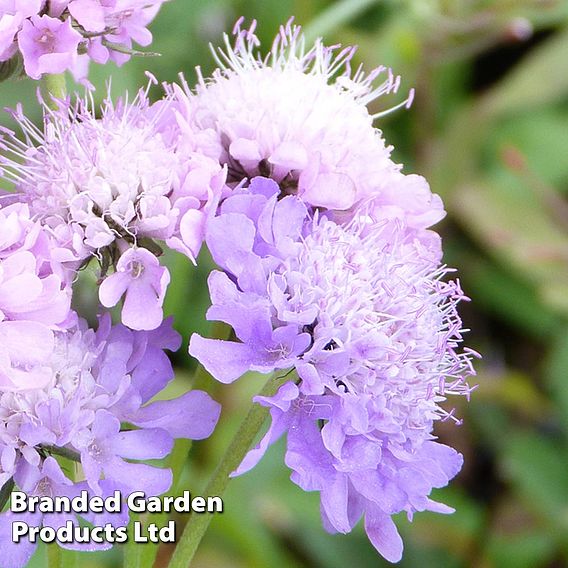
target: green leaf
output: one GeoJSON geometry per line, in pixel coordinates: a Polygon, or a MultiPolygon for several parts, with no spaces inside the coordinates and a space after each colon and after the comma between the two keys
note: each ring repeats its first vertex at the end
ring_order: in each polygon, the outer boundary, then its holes
{"type": "Polygon", "coordinates": [[[379,0],[340,0],[329,5],[327,9],[323,11],[305,27],[305,32],[306,40],[308,44],[312,42],[317,38],[328,34],[344,24],[348,23],[373,5],[379,2],[379,0]]]}
{"type": "MultiPolygon", "coordinates": [[[[182,334],[183,344],[180,351],[186,353],[189,337],[194,331],[209,336],[211,324],[205,320],[205,313],[210,304],[207,283],[207,277],[213,266],[210,256],[204,247],[198,259],[196,267],[188,258],[181,254],[167,249],[163,256],[163,262],[169,269],[171,276],[171,283],[168,288],[164,304],[164,312],[165,316],[174,315],[174,328],[182,334]]],[[[186,363],[190,360],[186,359],[186,363]]]]}
{"type": "Polygon", "coordinates": [[[538,180],[562,188],[568,178],[568,161],[566,157],[566,148],[568,148],[568,112],[559,109],[544,107],[525,114],[498,121],[489,132],[487,143],[484,147],[484,154],[497,168],[502,168],[503,164],[500,158],[504,149],[513,148],[526,163],[526,166],[538,180]]]}
{"type": "Polygon", "coordinates": [[[480,387],[475,394],[476,402],[491,401],[497,402],[501,408],[508,409],[533,420],[537,420],[551,411],[551,405],[548,399],[537,388],[530,376],[522,372],[509,370],[496,374],[484,370],[476,377],[480,387]]]}
{"type": "Polygon", "coordinates": [[[568,458],[568,452],[565,446],[555,443],[532,432],[509,434],[507,442],[503,447],[505,453],[502,464],[503,472],[510,480],[526,504],[551,524],[558,527],[560,532],[568,530],[568,477],[566,473],[566,465],[568,458]]]}
{"type": "Polygon", "coordinates": [[[402,527],[406,550],[403,560],[404,565],[418,568],[440,566],[460,566],[459,559],[466,561],[473,546],[485,523],[485,513],[480,504],[456,487],[449,487],[439,490],[435,490],[431,498],[455,508],[455,512],[450,515],[441,515],[430,512],[417,513],[411,525],[404,523],[402,527]],[[434,561],[445,550],[446,556],[435,565],[434,561]],[[421,559],[422,554],[433,560],[421,559]]]}
{"type": "Polygon", "coordinates": [[[9,60],[0,62],[0,82],[20,77],[22,73],[23,69],[23,60],[19,52],[9,60]]]}
{"type": "Polygon", "coordinates": [[[536,48],[515,67],[500,83],[487,93],[484,99],[484,107],[493,115],[523,111],[529,108],[561,100],[568,92],[568,75],[565,71],[566,63],[568,59],[568,30],[563,30],[536,48]]]}
{"type": "Polygon", "coordinates": [[[568,434],[568,329],[564,328],[559,332],[556,340],[552,346],[545,370],[545,376],[552,392],[554,402],[560,411],[560,415],[565,427],[565,430],[568,434]]]}
{"type": "Polygon", "coordinates": [[[496,260],[504,263],[528,282],[534,285],[543,303],[560,314],[568,315],[568,234],[557,225],[528,185],[523,185],[522,180],[501,174],[494,176],[488,181],[465,185],[458,188],[452,198],[451,205],[454,213],[471,233],[496,260]]]}
{"type": "Polygon", "coordinates": [[[535,531],[533,527],[533,530],[527,530],[511,535],[491,534],[488,543],[486,553],[491,562],[491,566],[497,566],[500,568],[532,568],[536,566],[543,566],[547,565],[547,560],[551,560],[555,552],[554,540],[548,532],[541,531],[535,531]]]}
{"type": "Polygon", "coordinates": [[[463,278],[468,294],[479,307],[503,320],[524,333],[538,339],[553,334],[561,324],[561,320],[548,310],[538,296],[536,287],[503,267],[502,263],[491,261],[461,249],[459,254],[453,255],[448,264],[463,267],[463,278]]]}

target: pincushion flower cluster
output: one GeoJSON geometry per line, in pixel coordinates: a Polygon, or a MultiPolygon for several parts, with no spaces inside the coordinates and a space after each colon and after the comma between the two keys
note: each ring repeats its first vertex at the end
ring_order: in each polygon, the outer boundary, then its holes
{"type": "MultiPolygon", "coordinates": [[[[195,150],[184,121],[177,121],[171,102],[167,98],[151,106],[144,89],[132,100],[106,101],[99,110],[89,97],[59,102],[56,111],[45,104],[43,130],[32,124],[19,107],[11,114],[19,128],[18,134],[3,126],[0,144],[2,177],[13,184],[13,191],[0,196],[0,481],[8,496],[11,485],[36,496],[77,495],[84,489],[95,496],[142,491],[148,496],[163,494],[172,485],[172,471],[142,462],[164,458],[171,452],[175,438],[204,439],[212,433],[220,414],[220,405],[203,391],[191,390],[174,399],[154,400],[175,376],[165,350],[177,350],[182,341],[161,309],[170,273],[160,262],[161,249],[156,240],[186,255],[193,263],[199,251],[208,215],[213,215],[226,176],[222,165],[195,150]],[[91,328],[70,306],[79,270],[99,264],[101,315],[97,332],[91,328]],[[122,324],[113,325],[107,309],[122,301],[122,324]],[[68,460],[82,469],[68,471],[68,460]]],[[[37,544],[30,541],[13,544],[10,527],[15,517],[33,526],[59,527],[64,520],[60,514],[14,515],[8,511],[0,517],[0,540],[4,551],[3,566],[25,566],[37,544]]],[[[98,525],[126,525],[129,516],[87,515],[83,519],[98,525]]],[[[71,547],[88,550],[111,547],[91,544],[71,547]]],[[[75,525],[81,520],[69,517],[75,525]]]]}
{"type": "Polygon", "coordinates": [[[207,317],[232,326],[237,342],[192,336],[189,350],[218,381],[231,383],[248,371],[280,373],[284,382],[275,395],[256,397],[254,401],[270,408],[272,425],[257,447],[250,451],[234,474],[244,473],[255,465],[272,442],[287,434],[286,464],[292,469],[292,480],[306,491],[320,491],[322,522],[329,532],[349,532],[362,516],[372,545],[389,561],[400,561],[403,546],[391,515],[405,511],[410,519],[416,511],[452,512],[451,508],[428,498],[433,488],[445,486],[461,469],[462,455],[437,441],[433,433],[434,421],[453,418],[453,410],[442,405],[449,395],[470,395],[466,378],[474,373],[470,349],[461,349],[462,325],[455,306],[465,298],[458,281],[446,280],[451,270],[441,264],[441,240],[429,227],[444,216],[443,205],[420,176],[403,174],[390,158],[390,152],[365,105],[378,96],[395,89],[398,82],[389,73],[387,81],[374,89],[373,82],[383,70],[351,73],[352,50],[335,51],[318,43],[306,52],[299,27],[283,27],[266,59],[258,56],[255,31],[236,28],[236,43],[218,56],[221,67],[210,80],[201,80],[187,107],[194,123],[217,132],[221,157],[236,188],[220,205],[217,216],[207,224],[206,242],[220,270],[209,275],[211,302],[207,317]]]}
{"type": "MultiPolygon", "coordinates": [[[[391,160],[392,146],[387,146],[380,130],[373,127],[373,121],[382,113],[370,114],[366,105],[381,96],[398,91],[400,80],[388,68],[380,67],[366,75],[361,68],[352,73],[352,64],[355,48],[327,47],[319,40],[308,50],[300,28],[289,23],[280,30],[268,54],[262,59],[258,52],[259,41],[254,32],[255,26],[242,30],[240,19],[234,30],[234,47],[225,36],[226,52],[220,50],[216,58],[219,66],[210,79],[201,77],[185,108],[188,119],[195,127],[215,132],[220,162],[228,166],[228,181],[237,184],[243,179],[261,175],[276,180],[284,194],[297,193],[307,205],[335,210],[342,219],[351,217],[358,205],[371,198],[381,216],[402,217],[410,227],[427,228],[444,217],[444,210],[439,196],[432,194],[425,179],[418,175],[406,176],[401,173],[401,166],[391,160]]],[[[412,101],[412,90],[404,104],[412,101]]]]}
{"type": "Polygon", "coordinates": [[[15,58],[22,57],[25,74],[34,79],[38,79],[45,74],[57,74],[70,69],[78,79],[86,77],[89,59],[101,64],[111,60],[120,65],[129,59],[133,41],[142,46],[148,46],[153,38],[147,27],[157,13],[164,0],[6,0],[0,7],[0,63],[15,58]]]}
{"type": "MultiPolygon", "coordinates": [[[[155,397],[175,376],[165,350],[178,350],[182,338],[171,328],[171,320],[160,320],[152,331],[135,331],[123,325],[112,325],[109,313],[102,315],[96,333],[71,308],[72,285],[75,277],[76,259],[71,253],[77,251],[61,238],[60,223],[50,222],[52,213],[61,223],[61,216],[48,210],[47,203],[24,194],[4,194],[0,209],[0,484],[6,488],[13,484],[32,495],[78,495],[83,488],[96,495],[107,495],[118,489],[126,494],[139,490],[151,495],[158,495],[168,490],[172,482],[171,470],[143,464],[140,460],[163,458],[171,451],[175,438],[201,439],[211,435],[219,416],[220,406],[203,391],[190,391],[175,399],[152,401],[155,397]],[[81,465],[84,479],[77,481],[57,463],[56,457],[63,457],[81,465]]],[[[12,542],[10,526],[15,516],[8,512],[1,515],[0,540],[4,552],[3,566],[24,566],[37,545],[26,541],[17,545],[12,542]]],[[[31,526],[61,526],[60,514],[32,514],[21,517],[31,526]]],[[[87,516],[88,521],[98,523],[126,524],[128,517],[112,518],[87,516]]],[[[47,180],[50,171],[35,176],[36,182],[47,180]]],[[[73,223],[68,222],[65,228],[73,230],[73,223]]]]}
{"type": "MultiPolygon", "coordinates": [[[[111,494],[117,489],[127,495],[134,491],[143,491],[148,495],[159,495],[168,490],[172,482],[170,470],[144,464],[137,460],[164,458],[171,450],[174,438],[200,439],[209,436],[216,423],[221,407],[202,391],[191,391],[174,400],[150,401],[173,377],[173,370],[164,349],[177,350],[182,340],[167,320],[153,332],[132,331],[121,325],[113,326],[107,313],[101,320],[97,331],[88,328],[86,322],[80,320],[70,330],[55,333],[53,351],[43,359],[44,381],[40,388],[28,388],[23,392],[4,391],[0,396],[0,414],[2,426],[0,435],[1,477],[4,484],[10,477],[23,490],[33,495],[50,495],[57,494],[78,495],[83,488],[96,495],[111,494]],[[69,456],[82,466],[85,482],[73,483],[53,458],[58,455],[69,456]],[[136,427],[123,428],[127,423],[136,427]]],[[[11,535],[0,532],[6,565],[18,565],[11,557],[30,556],[35,548],[31,542],[18,545],[11,543],[11,535]]],[[[61,521],[57,513],[26,519],[30,525],[58,526],[61,521]]],[[[5,514],[4,524],[13,516],[5,514]]]]}
{"type": "Polygon", "coordinates": [[[58,256],[64,265],[76,269],[96,256],[104,267],[99,295],[104,307],[112,307],[125,295],[121,321],[131,328],[149,330],[157,328],[163,319],[162,305],[170,277],[167,268],[161,266],[154,253],[162,251],[153,241],[157,239],[194,260],[200,249],[207,214],[214,209],[225,181],[225,171],[218,162],[194,150],[191,142],[192,136],[183,125],[177,126],[172,101],[167,99],[151,105],[146,90],[141,90],[132,102],[104,100],[101,118],[96,118],[96,110],[88,98],[65,104],[55,112],[45,107],[45,128],[42,133],[18,110],[13,115],[25,136],[24,141],[8,130],[1,145],[5,152],[0,157],[6,177],[12,178],[22,201],[29,204],[31,212],[41,218],[56,242],[58,256]],[[105,278],[106,269],[115,262],[117,271],[105,278]]]}
{"type": "MultiPolygon", "coordinates": [[[[83,488],[95,495],[139,491],[158,496],[172,485],[172,471],[142,462],[168,456],[175,438],[203,439],[213,433],[221,408],[207,393],[193,389],[172,400],[155,399],[175,376],[166,352],[178,350],[181,340],[162,310],[171,276],[162,256],[164,247],[180,253],[194,265],[204,242],[217,267],[209,276],[209,319],[225,322],[233,331],[231,340],[192,335],[188,352],[218,381],[229,384],[252,370],[273,375],[274,394],[253,398],[270,412],[271,424],[256,448],[245,447],[235,476],[252,469],[277,438],[287,435],[285,461],[297,486],[320,494],[323,527],[330,532],[348,533],[363,518],[370,541],[387,560],[398,562],[404,546],[391,516],[428,510],[448,514],[452,509],[430,498],[432,489],[445,486],[460,470],[463,456],[435,438],[435,422],[455,418],[448,396],[469,396],[474,352],[462,346],[462,325],[456,306],[467,298],[442,261],[441,238],[430,228],[444,216],[443,204],[422,176],[403,173],[374,121],[390,110],[369,111],[385,94],[396,93],[401,80],[385,68],[353,71],[354,48],[327,47],[319,40],[308,49],[299,26],[283,25],[267,55],[260,56],[257,36],[238,21],[233,40],[215,54],[219,68],[192,88],[187,82],[163,85],[163,97],[152,103],[148,95],[155,78],[132,98],[107,95],[99,108],[90,95],[42,101],[43,126],[32,124],[19,106],[10,113],[16,129],[1,128],[0,163],[2,177],[14,187],[0,199],[0,482],[35,495],[77,495],[83,488]],[[76,281],[82,269],[95,270],[100,311],[96,332],[70,305],[76,281]],[[109,309],[120,306],[120,323],[112,323],[109,309]],[[64,459],[80,466],[80,474],[66,470],[64,459]]],[[[0,62],[20,53],[30,77],[77,68],[82,58],[122,60],[122,47],[150,43],[146,26],[163,2],[76,0],[69,2],[9,3],[0,17],[0,62]]],[[[12,544],[8,528],[14,515],[6,511],[0,518],[0,540],[10,567],[23,566],[34,551],[34,543],[12,544]]],[[[48,513],[28,517],[31,524],[57,527],[63,518],[48,513]]],[[[127,524],[127,517],[85,516],[93,524],[127,524]]],[[[396,107],[410,104],[412,94],[396,107]]]]}
{"type": "Polygon", "coordinates": [[[264,178],[254,178],[248,188],[236,191],[221,204],[219,214],[209,225],[206,241],[216,263],[224,270],[211,273],[208,281],[212,303],[207,317],[229,323],[235,332],[238,342],[192,337],[190,350],[220,382],[231,382],[251,369],[264,373],[294,368],[296,375],[285,382],[274,397],[257,397],[256,402],[271,407],[272,425],[257,448],[251,451],[235,473],[242,473],[255,465],[269,445],[286,432],[287,436],[286,464],[293,470],[292,480],[305,490],[320,491],[324,526],[332,531],[349,532],[363,513],[368,536],[384,557],[395,562],[402,556],[402,544],[390,515],[405,510],[411,519],[414,511],[452,512],[449,508],[427,498],[432,488],[444,486],[461,469],[462,457],[454,450],[432,439],[433,421],[450,416],[440,405],[449,394],[468,395],[470,389],[462,378],[473,372],[468,351],[459,352],[462,329],[455,305],[465,298],[458,282],[441,280],[450,270],[440,266],[439,240],[426,233],[419,239],[399,222],[376,221],[365,211],[345,226],[335,223],[324,214],[309,216],[307,206],[296,196],[281,197],[277,183],[264,178]]]}

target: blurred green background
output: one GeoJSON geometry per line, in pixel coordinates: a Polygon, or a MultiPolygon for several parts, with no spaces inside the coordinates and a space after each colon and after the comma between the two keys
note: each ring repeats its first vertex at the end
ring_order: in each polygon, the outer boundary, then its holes
{"type": "MultiPolygon", "coordinates": [[[[259,20],[258,34],[268,47],[279,25],[294,14],[312,39],[323,34],[328,43],[359,44],[357,59],[368,68],[385,64],[404,77],[400,94],[374,103],[374,111],[395,105],[413,85],[417,94],[412,108],[384,117],[378,124],[406,171],[424,174],[445,203],[449,216],[437,227],[445,240],[446,262],[458,268],[463,286],[473,301],[460,309],[466,326],[471,329],[466,342],[485,356],[477,366],[479,387],[470,401],[453,400],[464,425],[439,424],[439,438],[464,453],[465,467],[451,486],[436,493],[437,498],[457,508],[453,516],[418,514],[411,525],[401,516],[399,525],[405,541],[405,554],[400,566],[412,568],[457,567],[568,567],[568,201],[568,2],[549,0],[353,0],[334,2],[323,0],[172,0],[164,5],[151,28],[156,38],[151,48],[163,56],[133,60],[121,68],[93,66],[91,77],[102,95],[107,77],[112,74],[112,93],[133,92],[144,82],[146,68],[162,80],[174,80],[181,70],[192,84],[197,64],[207,73],[213,69],[208,43],[218,44],[240,15],[259,20]]],[[[317,495],[304,493],[291,483],[282,460],[283,444],[276,445],[254,471],[230,483],[224,514],[216,516],[193,565],[197,568],[301,567],[314,568],[376,567],[387,565],[374,551],[360,527],[349,536],[330,536],[321,528],[317,495]]],[[[178,374],[167,396],[188,388],[195,367],[184,351],[191,331],[211,331],[203,316],[208,304],[205,280],[211,262],[204,253],[197,269],[179,255],[168,257],[173,279],[165,305],[185,339],[185,346],[175,357],[178,374]]],[[[260,377],[250,377],[230,386],[206,385],[224,407],[219,427],[210,440],[194,444],[176,492],[187,488],[198,494],[246,410],[250,396],[261,386],[260,377]]],[[[38,117],[34,83],[24,80],[0,85],[3,107],[23,100],[31,115],[38,117]]],[[[82,556],[75,560],[84,568],[122,566],[121,549],[82,556]]],[[[143,565],[150,567],[156,549],[142,544],[143,565]]],[[[171,551],[167,546],[158,551],[156,566],[165,566],[171,551]]],[[[45,566],[47,547],[42,547],[30,565],[45,566]]],[[[174,459],[185,461],[188,446],[178,445],[174,459]]],[[[92,291],[82,291],[80,302],[92,303],[92,291]]],[[[185,520],[178,516],[178,531],[185,520]]]]}

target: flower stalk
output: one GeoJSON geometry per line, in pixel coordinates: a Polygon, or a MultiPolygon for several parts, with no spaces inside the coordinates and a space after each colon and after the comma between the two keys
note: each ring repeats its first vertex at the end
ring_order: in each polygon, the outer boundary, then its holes
{"type": "MultiPolygon", "coordinates": [[[[253,403],[210,480],[203,494],[204,498],[223,495],[230,479],[230,474],[239,466],[254,440],[260,431],[268,415],[269,409],[258,404],[253,403]]],[[[189,566],[212,519],[212,515],[196,515],[192,514],[187,523],[167,568],[184,568],[189,566]]],[[[270,397],[275,394],[283,383],[290,380],[290,376],[272,376],[266,383],[258,396],[270,397]]]]}
{"type": "Polygon", "coordinates": [[[13,477],[12,477],[0,488],[0,511],[2,511],[7,503],[10,497],[11,493],[14,488],[15,484],[13,477]]]}
{"type": "Polygon", "coordinates": [[[52,110],[57,110],[58,107],[57,100],[63,100],[67,94],[66,78],[64,73],[58,74],[44,74],[40,82],[42,96],[44,97],[46,105],[52,110]]]}

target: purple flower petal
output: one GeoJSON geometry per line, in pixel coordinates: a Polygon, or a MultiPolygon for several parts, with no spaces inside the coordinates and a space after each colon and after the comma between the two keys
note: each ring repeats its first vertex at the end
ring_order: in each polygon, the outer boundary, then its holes
{"type": "Polygon", "coordinates": [[[198,359],[208,372],[218,380],[223,383],[230,383],[242,376],[245,372],[249,371],[254,363],[257,359],[257,355],[254,349],[244,344],[204,338],[197,334],[192,334],[189,345],[189,354],[198,359]]]}
{"type": "Polygon", "coordinates": [[[395,563],[400,561],[402,557],[403,547],[402,540],[395,525],[390,516],[386,515],[375,507],[369,507],[365,514],[365,530],[372,544],[382,556],[390,562],[395,563]]]}
{"type": "Polygon", "coordinates": [[[145,428],[140,430],[135,430],[120,432],[113,438],[111,445],[114,452],[118,456],[129,459],[141,460],[150,459],[160,459],[169,454],[173,447],[173,440],[170,434],[163,429],[159,428],[145,428]]]}
{"type": "Polygon", "coordinates": [[[174,400],[162,401],[156,401],[142,408],[131,418],[134,424],[145,427],[162,428],[175,438],[181,437],[196,440],[207,438],[211,435],[217,423],[222,407],[206,393],[198,390],[192,390],[174,400]]]}

